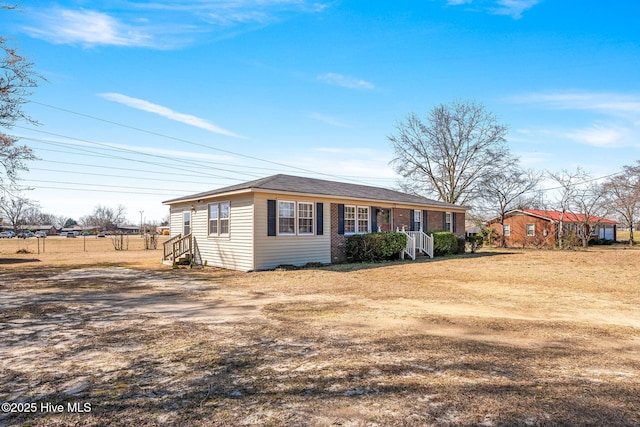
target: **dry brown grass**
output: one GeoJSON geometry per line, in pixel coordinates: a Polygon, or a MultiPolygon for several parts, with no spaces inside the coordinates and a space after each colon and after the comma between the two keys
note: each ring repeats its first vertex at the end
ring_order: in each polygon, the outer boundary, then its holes
{"type": "Polygon", "coordinates": [[[70,238],[55,236],[44,239],[29,238],[25,239],[0,239],[0,268],[24,268],[25,263],[35,262],[40,266],[51,266],[55,267],[75,265],[85,265],[112,264],[153,268],[158,266],[158,262],[162,256],[162,242],[166,241],[167,236],[159,236],[158,250],[144,250],[144,239],[139,236],[126,236],[128,251],[116,251],[110,237],[100,238],[93,236],[70,238]],[[26,254],[17,252],[26,250],[26,254]]]}
{"type": "MultiPolygon", "coordinates": [[[[631,426],[640,424],[640,286],[637,266],[640,250],[610,247],[576,252],[538,251],[484,252],[480,254],[418,262],[336,266],[318,269],[243,274],[216,269],[193,270],[158,267],[159,251],[132,250],[114,255],[108,246],[102,255],[77,252],[73,262],[52,252],[38,262],[0,265],[0,385],[0,401],[92,402],[91,414],[28,414],[0,417],[0,425],[260,425],[455,425],[595,425],[631,426]]],[[[10,253],[0,241],[0,258],[10,253]]]]}

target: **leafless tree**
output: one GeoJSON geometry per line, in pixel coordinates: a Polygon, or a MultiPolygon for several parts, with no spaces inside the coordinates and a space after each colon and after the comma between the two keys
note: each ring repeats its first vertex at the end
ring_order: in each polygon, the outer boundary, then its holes
{"type": "Polygon", "coordinates": [[[97,205],[92,213],[81,218],[80,221],[85,227],[95,227],[101,230],[109,230],[115,228],[117,225],[125,220],[126,208],[121,205],[114,209],[101,205],[97,205]]]}
{"type": "Polygon", "coordinates": [[[558,184],[556,202],[554,208],[561,213],[558,228],[558,243],[560,247],[565,247],[564,240],[570,232],[576,235],[585,248],[593,237],[593,231],[600,223],[602,218],[608,215],[609,211],[607,201],[604,196],[603,187],[594,180],[588,172],[579,167],[573,171],[563,170],[559,172],[549,173],[549,177],[558,184]],[[566,219],[572,222],[571,230],[566,230],[566,219]]]}
{"type": "Polygon", "coordinates": [[[587,247],[590,241],[595,237],[593,233],[601,223],[603,218],[609,213],[602,185],[592,181],[577,187],[574,197],[573,203],[577,220],[576,233],[580,240],[583,247],[587,247]]]}
{"type": "Polygon", "coordinates": [[[396,133],[387,137],[395,149],[395,156],[392,162],[396,171],[405,178],[404,189],[410,188],[413,192],[432,196],[448,203],[465,204],[478,193],[479,184],[502,168],[508,155],[505,138],[508,128],[498,123],[496,117],[485,109],[483,105],[473,101],[462,102],[454,101],[448,105],[442,104],[433,108],[423,121],[414,113],[410,113],[404,122],[396,123],[396,133]]]}
{"type": "Polygon", "coordinates": [[[25,215],[31,207],[35,206],[35,202],[22,196],[5,195],[0,200],[0,211],[12,227],[15,234],[20,232],[22,227],[26,224],[25,219],[25,215]]]}
{"type": "Polygon", "coordinates": [[[560,248],[564,247],[565,225],[565,218],[567,214],[572,212],[576,195],[580,186],[586,182],[592,177],[583,169],[579,167],[574,171],[564,170],[557,172],[548,172],[549,178],[557,184],[557,194],[554,205],[554,209],[560,212],[560,218],[558,226],[558,244],[560,248]]]}
{"type": "MultiPolygon", "coordinates": [[[[500,224],[503,228],[507,212],[517,208],[528,208],[540,197],[539,184],[542,178],[542,174],[531,170],[522,169],[518,164],[517,159],[512,159],[512,161],[502,169],[487,177],[482,182],[482,191],[481,196],[486,208],[494,217],[498,216],[500,224]]],[[[502,240],[502,246],[506,246],[506,241],[503,235],[502,240]]]]}
{"type": "Polygon", "coordinates": [[[622,173],[610,177],[603,185],[605,199],[612,210],[616,212],[626,227],[629,227],[630,232],[629,239],[629,245],[634,245],[634,228],[637,222],[636,219],[640,213],[640,161],[636,165],[628,166],[623,166],[622,173]]]}
{"type": "MultiPolygon", "coordinates": [[[[43,78],[34,71],[34,63],[20,53],[10,40],[0,35],[0,127],[10,129],[19,121],[25,121],[31,123],[36,123],[31,117],[24,112],[23,107],[33,90],[43,78]]],[[[15,185],[19,171],[27,170],[26,161],[35,159],[33,152],[28,146],[18,145],[17,137],[0,132],[0,189],[15,185]]],[[[15,6],[9,5],[0,1],[0,12],[4,9],[15,9],[15,6]]]]}
{"type": "Polygon", "coordinates": [[[57,228],[61,228],[64,224],[66,217],[48,213],[42,211],[38,205],[34,203],[34,204],[26,209],[24,217],[25,224],[38,225],[51,225],[57,228]]]}

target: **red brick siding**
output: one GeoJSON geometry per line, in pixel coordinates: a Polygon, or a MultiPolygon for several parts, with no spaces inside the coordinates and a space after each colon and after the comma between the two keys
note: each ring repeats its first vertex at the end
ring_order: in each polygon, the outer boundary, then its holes
{"type": "Polygon", "coordinates": [[[456,213],[455,230],[456,230],[455,234],[459,237],[465,237],[465,214],[463,213],[456,213]]]}
{"type": "MultiPolygon", "coordinates": [[[[544,246],[550,246],[555,244],[556,230],[556,226],[549,221],[523,214],[516,214],[505,219],[504,224],[509,224],[510,228],[510,236],[505,237],[507,246],[518,247],[522,247],[533,246],[537,247],[544,246]],[[535,228],[534,236],[527,236],[526,229],[526,224],[534,224],[535,228]]],[[[495,223],[490,225],[496,232],[499,239],[498,243],[501,241],[503,233],[502,224],[495,223]]]]}
{"type": "Polygon", "coordinates": [[[394,208],[392,211],[392,231],[396,231],[396,229],[402,230],[403,226],[406,230],[410,230],[410,209],[394,208]]]}

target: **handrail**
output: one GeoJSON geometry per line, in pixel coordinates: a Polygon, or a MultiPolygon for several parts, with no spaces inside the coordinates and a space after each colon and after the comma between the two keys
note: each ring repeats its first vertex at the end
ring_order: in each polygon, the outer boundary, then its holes
{"type": "Polygon", "coordinates": [[[185,254],[192,254],[192,236],[193,235],[189,234],[173,242],[172,247],[172,257],[174,261],[180,257],[185,254]]]}
{"type": "Polygon", "coordinates": [[[169,239],[163,243],[163,259],[166,260],[171,259],[171,258],[173,254],[173,243],[182,238],[182,234],[177,234],[169,239]]]}
{"type": "Polygon", "coordinates": [[[415,251],[416,247],[416,241],[414,237],[405,232],[407,239],[406,245],[402,252],[401,253],[401,258],[404,259],[404,257],[405,253],[410,256],[412,260],[415,260],[416,255],[415,251]]]}
{"type": "Polygon", "coordinates": [[[415,241],[415,248],[427,254],[431,258],[433,258],[433,237],[427,234],[422,231],[408,231],[402,230],[407,236],[412,237],[415,241]]]}

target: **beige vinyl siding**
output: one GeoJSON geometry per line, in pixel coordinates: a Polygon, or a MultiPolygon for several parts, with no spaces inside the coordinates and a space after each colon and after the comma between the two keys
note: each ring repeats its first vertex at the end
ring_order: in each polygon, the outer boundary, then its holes
{"type": "MultiPolygon", "coordinates": [[[[192,233],[195,237],[203,262],[206,261],[208,266],[213,266],[243,271],[253,270],[253,241],[252,237],[253,215],[252,194],[246,194],[238,196],[203,200],[199,203],[193,203],[196,212],[192,214],[192,233]],[[208,205],[215,202],[230,202],[229,234],[221,236],[209,236],[208,227],[208,205]]],[[[177,220],[182,220],[180,215],[177,220]]]]}
{"type": "Polygon", "coordinates": [[[175,205],[170,207],[170,235],[173,236],[183,233],[183,212],[190,209],[191,204],[182,204],[180,205],[175,205]]]}
{"type": "Polygon", "coordinates": [[[259,270],[274,268],[282,264],[303,265],[310,262],[331,263],[330,238],[330,200],[326,199],[309,197],[256,193],[254,201],[255,218],[254,222],[255,232],[255,256],[254,269],[259,270]],[[314,203],[314,235],[284,235],[268,236],[267,203],[269,199],[277,200],[314,203]],[[315,225],[317,216],[316,207],[317,202],[323,202],[323,235],[319,236],[315,234],[316,229],[315,225]]]}

